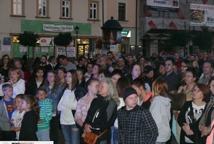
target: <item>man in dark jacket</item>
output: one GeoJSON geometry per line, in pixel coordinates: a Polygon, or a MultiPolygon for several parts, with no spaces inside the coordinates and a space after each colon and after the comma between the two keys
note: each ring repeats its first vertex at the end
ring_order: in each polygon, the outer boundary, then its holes
{"type": "Polygon", "coordinates": [[[179,85],[180,79],[178,75],[174,72],[174,69],[175,63],[173,58],[167,58],[165,62],[165,67],[166,73],[164,77],[164,79],[166,82],[167,83],[169,92],[176,91],[177,91],[177,89],[179,85]]]}
{"type": "Polygon", "coordinates": [[[125,89],[124,96],[125,106],[118,111],[118,120],[119,144],[155,144],[157,136],[158,136],[158,130],[154,120],[151,115],[151,113],[147,110],[142,109],[142,108],[137,105],[138,97],[136,91],[132,88],[130,87],[125,89]]]}

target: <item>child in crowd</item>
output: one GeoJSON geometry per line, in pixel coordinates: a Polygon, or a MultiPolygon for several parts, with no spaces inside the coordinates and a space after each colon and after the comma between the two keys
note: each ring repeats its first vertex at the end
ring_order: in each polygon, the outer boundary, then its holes
{"type": "Polygon", "coordinates": [[[19,138],[19,140],[26,141],[37,141],[36,130],[37,132],[37,125],[38,119],[39,117],[37,111],[38,113],[38,107],[34,98],[28,95],[24,95],[23,97],[21,109],[23,109],[25,112],[21,125],[20,133],[19,138]]]}
{"type": "Polygon", "coordinates": [[[25,82],[22,78],[21,80],[21,73],[20,69],[15,68],[11,68],[13,69],[10,69],[9,74],[9,78],[10,78],[9,82],[13,87],[13,98],[17,97],[15,96],[19,94],[24,94],[25,92],[25,82]]]}
{"type": "Polygon", "coordinates": [[[16,110],[13,112],[11,120],[12,126],[13,124],[12,130],[16,132],[16,138],[18,141],[20,132],[21,124],[22,120],[25,113],[24,109],[23,111],[21,107],[22,103],[22,100],[24,95],[22,94],[20,94],[16,96],[15,100],[15,104],[16,110]]]}
{"type": "Polygon", "coordinates": [[[138,99],[137,92],[132,88],[130,87],[125,89],[124,96],[125,106],[121,108],[118,112],[118,122],[119,126],[118,130],[119,134],[119,143],[122,144],[155,144],[157,136],[158,136],[158,130],[154,120],[152,117],[151,113],[147,110],[143,109],[139,106],[137,105],[138,101],[138,99]]]}
{"type": "Polygon", "coordinates": [[[41,88],[40,87],[37,91],[36,96],[39,101],[38,102],[39,108],[40,106],[39,113],[39,120],[37,126],[38,127],[37,136],[39,141],[48,141],[50,140],[49,129],[50,121],[52,117],[52,100],[48,98],[47,97],[47,93],[45,89],[41,88]]]}
{"type": "Polygon", "coordinates": [[[0,102],[0,128],[1,136],[1,140],[15,140],[16,135],[14,131],[11,131],[11,126],[12,126],[10,122],[11,122],[12,112],[13,114],[14,108],[14,99],[12,98],[13,94],[13,89],[12,85],[8,84],[4,84],[2,87],[3,93],[4,94],[3,98],[0,102]]]}

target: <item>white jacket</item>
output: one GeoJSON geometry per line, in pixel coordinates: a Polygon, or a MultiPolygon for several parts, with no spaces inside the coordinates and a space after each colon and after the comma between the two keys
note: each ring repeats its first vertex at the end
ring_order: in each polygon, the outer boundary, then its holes
{"type": "Polygon", "coordinates": [[[19,79],[16,83],[12,85],[13,87],[13,98],[14,98],[19,94],[24,94],[25,92],[25,80],[21,79],[19,79]]]}
{"type": "Polygon", "coordinates": [[[72,110],[76,110],[77,102],[76,98],[75,97],[74,90],[70,91],[72,90],[66,89],[64,92],[62,97],[58,105],[57,109],[61,112],[60,117],[60,124],[67,125],[71,125],[75,124],[74,116],[73,115],[72,110]]]}
{"type": "Polygon", "coordinates": [[[151,103],[150,110],[151,113],[153,118],[154,119],[156,124],[158,128],[158,132],[159,134],[157,138],[157,142],[165,142],[169,140],[171,135],[170,123],[171,115],[170,108],[171,110],[171,100],[169,98],[161,96],[155,96],[151,103]]]}

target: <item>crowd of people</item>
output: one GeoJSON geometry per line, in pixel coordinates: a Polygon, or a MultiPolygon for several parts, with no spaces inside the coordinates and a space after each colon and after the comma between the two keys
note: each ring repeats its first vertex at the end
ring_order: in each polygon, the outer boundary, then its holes
{"type": "Polygon", "coordinates": [[[100,54],[91,59],[86,58],[82,56],[77,59],[70,59],[64,55],[60,55],[56,58],[52,56],[43,56],[30,60],[25,57],[21,59],[17,58],[11,58],[7,55],[2,56],[0,70],[0,140],[8,141],[12,140],[31,141],[54,141],[54,144],[80,144],[89,143],[87,137],[92,136],[97,138],[95,143],[100,144],[163,144],[170,143],[174,137],[172,133],[172,120],[173,115],[181,128],[180,137],[180,144],[212,144],[214,135],[214,56],[205,52],[197,55],[193,55],[183,58],[176,53],[172,55],[167,54],[153,55],[149,57],[129,55],[117,55],[109,51],[107,54],[100,54]]]}

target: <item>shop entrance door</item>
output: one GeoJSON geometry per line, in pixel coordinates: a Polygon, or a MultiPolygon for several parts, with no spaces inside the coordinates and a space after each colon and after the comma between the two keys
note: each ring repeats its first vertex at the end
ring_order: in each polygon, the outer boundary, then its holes
{"type": "Polygon", "coordinates": [[[78,44],[78,57],[83,56],[88,57],[89,51],[89,44],[78,44]]]}

